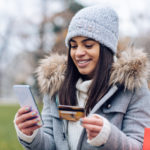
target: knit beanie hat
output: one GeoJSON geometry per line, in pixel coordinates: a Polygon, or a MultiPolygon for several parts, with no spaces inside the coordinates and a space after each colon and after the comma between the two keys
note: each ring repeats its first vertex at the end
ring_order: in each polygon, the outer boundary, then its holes
{"type": "Polygon", "coordinates": [[[111,8],[106,6],[107,7],[95,6],[91,6],[82,9],[75,14],[70,23],[67,35],[65,41],[67,47],[69,47],[69,42],[71,38],[78,36],[83,36],[91,38],[100,43],[111,49],[114,54],[116,53],[117,46],[118,40],[118,16],[116,12],[111,8]]]}

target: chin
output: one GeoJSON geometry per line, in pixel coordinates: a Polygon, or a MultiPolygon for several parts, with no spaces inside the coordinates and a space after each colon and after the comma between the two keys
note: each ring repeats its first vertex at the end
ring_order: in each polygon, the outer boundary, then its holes
{"type": "Polygon", "coordinates": [[[78,70],[81,75],[88,79],[91,79],[93,77],[93,73],[91,71],[85,70],[78,70]]]}
{"type": "Polygon", "coordinates": [[[79,71],[81,75],[87,76],[91,73],[85,71],[79,71]]]}

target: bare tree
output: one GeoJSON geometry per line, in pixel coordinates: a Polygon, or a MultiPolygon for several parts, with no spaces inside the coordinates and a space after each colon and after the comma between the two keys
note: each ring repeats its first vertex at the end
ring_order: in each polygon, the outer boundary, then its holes
{"type": "MultiPolygon", "coordinates": [[[[3,38],[2,45],[0,48],[0,63],[2,66],[4,59],[3,60],[4,55],[8,53],[7,50],[8,50],[7,47],[9,44],[9,40],[11,36],[12,31],[13,19],[9,19],[7,26],[6,31],[3,38]]],[[[1,95],[3,91],[2,92],[2,88],[4,84],[3,80],[4,81],[3,77],[4,79],[3,71],[4,69],[1,65],[0,70],[0,95],[1,95]]]]}

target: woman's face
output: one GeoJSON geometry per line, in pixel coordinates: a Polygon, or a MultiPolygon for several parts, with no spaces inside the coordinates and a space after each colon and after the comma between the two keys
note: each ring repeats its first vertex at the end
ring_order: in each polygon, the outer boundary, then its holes
{"type": "Polygon", "coordinates": [[[100,44],[94,40],[86,37],[75,37],[71,39],[70,44],[71,48],[70,53],[72,59],[75,65],[80,73],[80,74],[88,76],[90,78],[92,78],[97,64],[99,59],[100,51],[100,44]]]}

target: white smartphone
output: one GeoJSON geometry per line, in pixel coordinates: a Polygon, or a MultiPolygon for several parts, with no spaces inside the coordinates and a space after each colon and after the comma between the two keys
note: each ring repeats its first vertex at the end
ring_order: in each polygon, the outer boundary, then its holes
{"type": "Polygon", "coordinates": [[[13,88],[16,95],[19,101],[19,103],[21,107],[26,106],[31,106],[33,110],[35,110],[38,114],[39,119],[40,117],[40,122],[37,124],[42,125],[43,125],[43,121],[41,117],[40,113],[35,100],[33,96],[31,91],[31,87],[28,85],[14,85],[13,88]]]}

